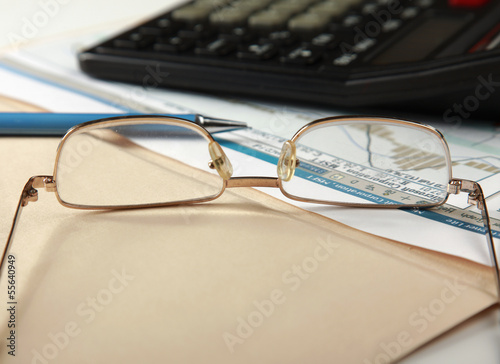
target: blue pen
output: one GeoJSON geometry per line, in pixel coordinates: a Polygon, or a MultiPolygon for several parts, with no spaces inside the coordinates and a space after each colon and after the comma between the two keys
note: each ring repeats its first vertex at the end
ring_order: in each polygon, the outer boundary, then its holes
{"type": "MultiPolygon", "coordinates": [[[[144,116],[145,114],[135,113],[116,114],[100,113],[38,113],[26,112],[18,113],[0,112],[0,135],[64,135],[71,127],[85,122],[112,117],[129,116],[144,116]]],[[[215,132],[225,130],[237,128],[246,128],[247,124],[243,122],[230,120],[207,117],[198,114],[146,114],[151,115],[182,118],[193,122],[204,127],[211,132],[215,132]]]]}

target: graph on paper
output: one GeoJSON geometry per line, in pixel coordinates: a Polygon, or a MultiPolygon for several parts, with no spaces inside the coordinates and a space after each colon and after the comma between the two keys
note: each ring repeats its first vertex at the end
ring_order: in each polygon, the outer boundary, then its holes
{"type": "MultiPolygon", "coordinates": [[[[368,202],[380,204],[417,204],[425,202],[435,202],[441,199],[442,189],[420,180],[416,181],[411,176],[401,172],[388,170],[382,173],[380,169],[363,166],[323,153],[311,147],[310,151],[302,151],[302,158],[295,172],[295,176],[339,191],[350,195],[362,202],[368,202]]],[[[500,129],[472,129],[465,140],[463,130],[458,137],[452,134],[448,138],[452,156],[453,176],[476,181],[480,183],[485,193],[495,236],[500,237],[500,129]]],[[[219,142],[226,147],[273,164],[277,163],[285,139],[260,131],[249,129],[237,131],[228,135],[218,136],[219,142]]],[[[406,210],[410,213],[418,214],[426,218],[459,228],[480,233],[484,232],[482,217],[476,208],[467,202],[465,195],[460,198],[450,199],[445,204],[428,210],[420,209],[406,210]]],[[[392,152],[407,156],[416,153],[412,146],[395,144],[391,146],[392,152]]],[[[417,160],[421,167],[428,167],[437,160],[431,153],[417,160]]]]}

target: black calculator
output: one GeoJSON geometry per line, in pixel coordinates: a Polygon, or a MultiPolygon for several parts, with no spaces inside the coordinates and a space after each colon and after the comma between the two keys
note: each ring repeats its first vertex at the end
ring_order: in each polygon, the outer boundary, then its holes
{"type": "Polygon", "coordinates": [[[179,88],[215,94],[328,105],[345,108],[374,107],[392,107],[410,110],[431,110],[451,123],[475,116],[497,118],[500,100],[500,1],[496,0],[195,0],[183,4],[80,53],[79,62],[83,71],[97,78],[129,82],[148,87],[179,88]]]}

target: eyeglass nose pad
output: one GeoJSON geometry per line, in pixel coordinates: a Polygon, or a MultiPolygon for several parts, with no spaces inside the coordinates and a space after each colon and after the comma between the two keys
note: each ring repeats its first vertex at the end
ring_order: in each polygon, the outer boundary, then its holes
{"type": "Polygon", "coordinates": [[[282,181],[290,181],[293,176],[294,176],[295,168],[297,164],[296,153],[296,148],[294,142],[289,140],[285,142],[282,148],[277,168],[278,176],[282,181]]]}
{"type": "Polygon", "coordinates": [[[209,152],[212,159],[209,163],[209,167],[217,170],[218,174],[225,180],[229,180],[233,173],[233,169],[231,164],[229,160],[219,144],[216,142],[211,142],[209,145],[209,152]]]}

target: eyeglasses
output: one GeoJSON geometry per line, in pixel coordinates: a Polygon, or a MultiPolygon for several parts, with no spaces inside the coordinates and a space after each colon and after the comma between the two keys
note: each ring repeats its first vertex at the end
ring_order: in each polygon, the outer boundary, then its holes
{"type": "Polygon", "coordinates": [[[373,117],[334,117],[317,120],[305,125],[289,140],[284,143],[277,163],[277,177],[234,177],[231,163],[221,146],[226,140],[218,133],[211,134],[201,126],[189,121],[173,117],[151,116],[128,116],[104,119],[81,124],[68,131],[58,147],[53,175],[33,176],[24,186],[0,264],[0,273],[14,236],[14,232],[23,207],[37,199],[39,187],[54,193],[63,206],[80,209],[118,209],[155,207],[206,202],[219,198],[226,188],[241,187],[276,187],[290,199],[313,203],[357,207],[386,208],[430,208],[444,204],[450,194],[468,193],[469,203],[475,204],[481,212],[495,275],[497,289],[500,294],[498,263],[485,198],[480,185],[476,182],[452,177],[450,152],[442,134],[432,127],[404,120],[373,117]],[[356,186],[360,178],[372,182],[371,193],[356,186]]]}

